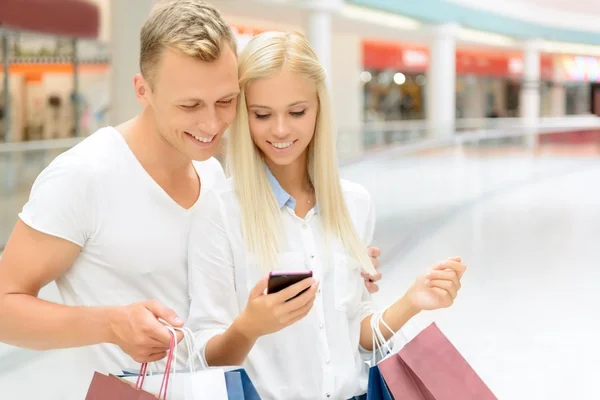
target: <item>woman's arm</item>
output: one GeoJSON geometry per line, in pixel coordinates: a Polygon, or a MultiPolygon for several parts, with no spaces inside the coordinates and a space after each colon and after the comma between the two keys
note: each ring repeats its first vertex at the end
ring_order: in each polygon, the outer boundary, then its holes
{"type": "Polygon", "coordinates": [[[307,279],[275,294],[264,295],[268,280],[262,279],[251,291],[246,308],[240,312],[235,285],[235,269],[232,246],[244,246],[240,243],[231,243],[226,229],[241,229],[236,226],[226,227],[227,221],[225,215],[230,215],[225,205],[216,193],[210,191],[200,200],[199,209],[191,228],[188,260],[189,266],[189,283],[191,303],[187,326],[194,331],[201,355],[208,366],[241,365],[260,336],[278,331],[306,316],[312,307],[318,286],[314,280],[307,279]],[[285,301],[308,288],[307,292],[290,301],[285,301]]]}
{"type": "MultiPolygon", "coordinates": [[[[394,332],[390,332],[382,323],[379,327],[386,341],[402,328],[408,321],[423,310],[432,310],[450,307],[453,303],[461,287],[460,281],[466,269],[460,258],[456,257],[437,264],[425,274],[417,279],[404,296],[391,305],[383,314],[383,319],[394,332]]],[[[360,345],[366,350],[373,350],[373,338],[371,326],[372,314],[362,319],[361,326],[360,345]]]]}
{"type": "Polygon", "coordinates": [[[190,312],[186,324],[195,334],[200,354],[208,365],[221,365],[230,361],[230,365],[239,365],[249,352],[253,344],[240,335],[235,335],[227,331],[240,313],[235,286],[234,267],[232,244],[226,232],[226,221],[223,215],[224,204],[216,192],[212,191],[203,195],[199,202],[189,237],[188,272],[190,303],[190,312]]]}

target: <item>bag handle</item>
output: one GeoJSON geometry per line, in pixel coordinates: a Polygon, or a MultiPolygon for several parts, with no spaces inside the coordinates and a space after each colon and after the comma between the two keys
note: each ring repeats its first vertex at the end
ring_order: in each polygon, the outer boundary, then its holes
{"type": "MultiPolygon", "coordinates": [[[[191,373],[197,372],[194,357],[196,350],[194,336],[191,330],[186,327],[173,327],[160,318],[159,321],[165,324],[165,328],[169,331],[171,336],[169,349],[163,379],[158,396],[158,400],[166,400],[168,389],[168,385],[172,375],[175,375],[177,366],[177,359],[178,347],[176,331],[181,331],[183,334],[187,349],[188,349],[188,365],[191,373]]],[[[142,390],[145,376],[147,375],[148,363],[143,363],[136,381],[136,389],[142,390]]],[[[201,359],[201,364],[204,364],[201,359]]]]}
{"type": "Polygon", "coordinates": [[[404,343],[408,343],[408,339],[401,329],[396,332],[388,325],[383,317],[383,315],[387,309],[384,310],[378,311],[373,314],[371,318],[371,325],[373,340],[372,365],[376,365],[377,352],[378,350],[382,360],[385,359],[388,355],[392,354],[394,349],[396,346],[396,340],[398,335],[403,339],[404,343]],[[381,324],[393,335],[390,339],[386,340],[380,329],[381,324]]]}
{"type": "MultiPolygon", "coordinates": [[[[165,400],[168,392],[168,386],[170,379],[171,368],[174,357],[176,364],[177,352],[177,347],[176,334],[174,329],[170,327],[166,327],[171,333],[169,349],[165,368],[165,372],[163,376],[163,380],[158,394],[158,400],[165,400]]],[[[136,386],[135,386],[137,390],[142,390],[145,377],[147,373],[148,363],[143,363],[140,369],[140,372],[136,381],[136,386]]]]}

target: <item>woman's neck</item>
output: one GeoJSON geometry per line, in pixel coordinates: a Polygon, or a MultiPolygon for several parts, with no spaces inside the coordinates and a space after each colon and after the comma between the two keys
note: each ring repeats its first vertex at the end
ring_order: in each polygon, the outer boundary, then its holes
{"type": "Polygon", "coordinates": [[[308,192],[312,190],[312,184],[308,173],[307,162],[307,157],[305,153],[304,155],[292,163],[284,166],[278,165],[267,159],[265,161],[271,172],[284,190],[293,197],[308,192]]]}

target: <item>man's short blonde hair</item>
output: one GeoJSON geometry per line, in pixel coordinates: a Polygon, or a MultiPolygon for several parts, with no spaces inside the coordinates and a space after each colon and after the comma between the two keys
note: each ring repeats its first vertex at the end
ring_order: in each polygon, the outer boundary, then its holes
{"type": "Polygon", "coordinates": [[[201,0],[161,0],[155,5],[148,19],[142,27],[140,38],[141,42],[140,65],[140,70],[143,76],[152,84],[156,67],[159,62],[162,52],[167,48],[176,50],[203,61],[212,62],[219,58],[224,43],[228,44],[237,55],[237,48],[236,41],[230,28],[224,20],[219,11],[213,6],[201,0]]]}

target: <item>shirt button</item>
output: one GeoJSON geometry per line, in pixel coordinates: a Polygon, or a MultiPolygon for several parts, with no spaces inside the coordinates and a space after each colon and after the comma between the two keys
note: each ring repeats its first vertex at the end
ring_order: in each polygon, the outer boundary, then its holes
{"type": "Polygon", "coordinates": [[[328,364],[330,364],[330,360],[328,360],[330,359],[326,360],[326,364],[330,365],[328,364]]]}
{"type": "Polygon", "coordinates": [[[319,325],[320,329],[323,329],[324,327],[324,326],[322,323],[319,325]]]}
{"type": "Polygon", "coordinates": [[[331,393],[327,393],[326,396],[328,398],[332,397],[331,396],[331,393]]]}
{"type": "Polygon", "coordinates": [[[303,228],[306,229],[307,229],[308,225],[307,224],[303,224],[303,228]]]}
{"type": "Polygon", "coordinates": [[[315,257],[315,255],[311,254],[310,257],[312,259],[316,258],[315,257]]]}
{"type": "Polygon", "coordinates": [[[321,294],[319,293],[321,293],[321,289],[319,288],[317,291],[317,293],[321,294]]]}

